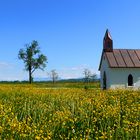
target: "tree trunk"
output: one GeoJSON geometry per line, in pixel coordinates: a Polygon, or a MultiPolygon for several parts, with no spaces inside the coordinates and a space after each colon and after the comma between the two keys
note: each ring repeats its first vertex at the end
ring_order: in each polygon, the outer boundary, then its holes
{"type": "Polygon", "coordinates": [[[54,77],[53,76],[53,85],[55,81],[54,77]]]}
{"type": "Polygon", "coordinates": [[[31,70],[31,66],[29,66],[29,82],[31,85],[32,81],[32,75],[31,70]]]}

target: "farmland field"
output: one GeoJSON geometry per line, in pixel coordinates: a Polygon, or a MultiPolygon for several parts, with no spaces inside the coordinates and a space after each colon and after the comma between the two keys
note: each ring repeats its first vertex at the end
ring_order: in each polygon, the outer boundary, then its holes
{"type": "Polygon", "coordinates": [[[44,83],[42,84],[35,84],[31,85],[25,84],[0,84],[0,139],[25,139],[47,140],[51,139],[56,140],[71,139],[76,140],[111,139],[132,139],[136,140],[140,139],[140,91],[132,91],[116,90],[100,91],[98,83],[94,83],[87,85],[91,88],[84,88],[84,85],[81,83],[68,83],[58,84],[54,87],[44,83]],[[65,85],[64,87],[61,85],[65,85]]]}

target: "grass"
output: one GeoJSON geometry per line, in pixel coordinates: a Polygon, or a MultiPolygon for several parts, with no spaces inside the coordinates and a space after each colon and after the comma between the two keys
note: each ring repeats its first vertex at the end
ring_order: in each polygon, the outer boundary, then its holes
{"type": "Polygon", "coordinates": [[[1,82],[0,85],[15,85],[25,87],[29,87],[33,86],[31,87],[46,88],[85,88],[86,85],[88,88],[100,88],[100,83],[98,82],[93,82],[85,83],[81,81],[82,82],[71,82],[59,81],[54,83],[54,84],[50,81],[47,82],[35,82],[31,84],[33,85],[28,84],[28,82],[16,82],[18,83],[12,82],[1,82]]]}
{"type": "Polygon", "coordinates": [[[57,83],[57,88],[47,88],[51,83],[44,84],[36,83],[32,85],[24,84],[0,84],[0,135],[1,139],[47,139],[45,140],[54,139],[72,139],[77,140],[84,139],[117,139],[140,139],[140,92],[138,91],[111,90],[107,91],[101,91],[99,88],[99,83],[93,83],[87,86],[92,87],[85,90],[83,83],[57,83]]]}

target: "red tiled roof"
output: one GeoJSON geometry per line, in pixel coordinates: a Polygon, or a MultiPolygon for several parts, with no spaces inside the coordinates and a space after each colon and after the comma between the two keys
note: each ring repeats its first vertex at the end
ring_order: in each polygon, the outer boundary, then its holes
{"type": "MultiPolygon", "coordinates": [[[[132,49],[113,49],[113,51],[111,52],[103,52],[103,55],[104,53],[106,57],[108,61],[108,63],[110,68],[140,68],[140,50],[132,49]]],[[[101,63],[100,61],[99,71],[100,69],[102,60],[102,56],[101,59],[101,63]]]]}

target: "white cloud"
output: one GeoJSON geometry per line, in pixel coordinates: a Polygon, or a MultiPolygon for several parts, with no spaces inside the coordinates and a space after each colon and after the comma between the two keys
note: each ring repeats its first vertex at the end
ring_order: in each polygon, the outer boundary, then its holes
{"type": "Polygon", "coordinates": [[[89,66],[85,64],[83,65],[81,65],[73,67],[68,67],[62,68],[58,70],[59,76],[63,79],[78,78],[84,77],[83,76],[83,72],[86,67],[88,69],[93,73],[99,74],[99,72],[92,67],[89,66]]]}
{"type": "Polygon", "coordinates": [[[33,74],[34,77],[41,78],[46,78],[47,77],[47,73],[44,69],[44,71],[40,70],[36,70],[33,74]]]}
{"type": "Polygon", "coordinates": [[[70,72],[66,71],[68,72],[59,72],[59,77],[61,77],[63,79],[67,79],[78,78],[82,77],[82,75],[75,73],[70,72]]]}
{"type": "Polygon", "coordinates": [[[65,67],[59,69],[61,70],[82,70],[88,66],[85,64],[81,65],[80,65],[72,67],[65,67]]]}
{"type": "Polygon", "coordinates": [[[6,62],[0,62],[0,69],[5,68],[12,68],[13,66],[13,64],[6,62]]]}
{"type": "Polygon", "coordinates": [[[19,71],[21,70],[17,68],[19,67],[15,64],[10,63],[6,62],[0,62],[0,81],[10,81],[19,80],[23,80],[25,76],[25,72],[21,71],[19,71]]]}

